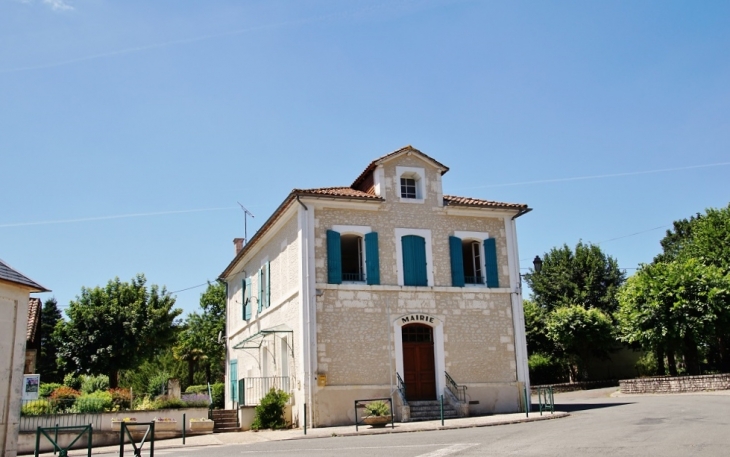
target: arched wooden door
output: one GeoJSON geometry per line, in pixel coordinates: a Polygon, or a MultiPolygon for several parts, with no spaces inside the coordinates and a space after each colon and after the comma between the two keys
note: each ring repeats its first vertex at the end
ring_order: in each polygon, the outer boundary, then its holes
{"type": "Polygon", "coordinates": [[[403,358],[404,380],[406,387],[406,397],[408,401],[431,400],[436,400],[436,379],[434,355],[433,328],[427,325],[419,324],[409,324],[402,327],[403,358]]]}

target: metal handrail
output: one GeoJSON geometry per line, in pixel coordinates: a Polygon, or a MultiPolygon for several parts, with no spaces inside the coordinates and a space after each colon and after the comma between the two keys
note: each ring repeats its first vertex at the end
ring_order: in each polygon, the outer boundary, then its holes
{"type": "Polygon", "coordinates": [[[400,376],[396,371],[397,381],[397,388],[401,397],[404,406],[407,406],[408,404],[406,397],[406,386],[404,382],[400,376]]]}
{"type": "Polygon", "coordinates": [[[454,396],[461,402],[466,402],[466,394],[467,386],[457,384],[453,378],[445,371],[446,382],[447,380],[447,386],[454,396]]]}

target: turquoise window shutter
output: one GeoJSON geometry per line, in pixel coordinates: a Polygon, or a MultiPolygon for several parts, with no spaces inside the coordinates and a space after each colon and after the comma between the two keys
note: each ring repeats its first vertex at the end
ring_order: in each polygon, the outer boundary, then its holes
{"type": "Polygon", "coordinates": [[[241,293],[242,313],[242,317],[245,321],[246,319],[247,312],[246,291],[246,279],[243,279],[241,283],[241,293]]]}
{"type": "Polygon", "coordinates": [[[245,308],[246,310],[244,318],[246,321],[251,319],[252,310],[251,295],[252,297],[251,284],[251,278],[246,278],[245,283],[245,294],[244,298],[245,302],[245,308]]]}
{"type": "Polygon", "coordinates": [[[230,395],[231,401],[237,401],[237,380],[238,382],[237,375],[237,360],[230,360],[230,373],[229,371],[230,378],[230,395]]]}
{"type": "Polygon", "coordinates": [[[488,239],[484,240],[484,245],[486,269],[486,274],[487,286],[490,288],[499,288],[499,280],[497,256],[496,241],[493,237],[488,239]]]}
{"type": "Polygon", "coordinates": [[[406,235],[401,238],[403,262],[403,270],[404,285],[411,286],[428,286],[425,246],[425,239],[419,236],[413,235],[406,235]]]}
{"type": "Polygon", "coordinates": [[[266,307],[268,308],[271,304],[271,281],[270,262],[267,262],[266,267],[266,281],[265,285],[266,289],[266,307]]]}
{"type": "Polygon", "coordinates": [[[460,238],[450,235],[449,240],[451,262],[452,286],[457,287],[465,287],[465,278],[462,245],[462,241],[460,238]]]}
{"type": "Polygon", "coordinates": [[[258,313],[262,313],[261,312],[263,308],[264,294],[264,277],[263,270],[259,268],[258,273],[258,294],[257,298],[258,308],[258,313]]]}
{"type": "Polygon", "coordinates": [[[380,283],[379,265],[378,234],[375,232],[369,232],[365,236],[366,266],[367,284],[372,285],[379,285],[380,283]]]}
{"type": "Polygon", "coordinates": [[[332,230],[327,230],[327,240],[328,282],[330,284],[342,284],[342,279],[341,247],[340,240],[340,233],[332,230]]]}

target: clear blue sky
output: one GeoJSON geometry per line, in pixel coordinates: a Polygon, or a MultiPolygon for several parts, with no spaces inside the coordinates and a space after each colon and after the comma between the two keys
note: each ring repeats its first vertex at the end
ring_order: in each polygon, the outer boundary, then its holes
{"type": "MultiPolygon", "coordinates": [[[[372,159],[410,144],[452,168],[443,179],[445,193],[528,204],[535,210],[518,221],[522,267],[554,246],[596,241],[626,269],[651,260],[660,250],[659,241],[672,221],[730,202],[730,1],[554,1],[218,1],[0,0],[0,258],[50,289],[63,306],[85,287],[103,285],[115,275],[126,281],[139,272],[173,292],[215,279],[233,257],[232,238],[243,235],[243,215],[238,200],[257,216],[249,222],[249,238],[293,188],[349,185],[372,159]]],[[[178,304],[187,311],[196,309],[202,288],[177,293],[178,304]]]]}

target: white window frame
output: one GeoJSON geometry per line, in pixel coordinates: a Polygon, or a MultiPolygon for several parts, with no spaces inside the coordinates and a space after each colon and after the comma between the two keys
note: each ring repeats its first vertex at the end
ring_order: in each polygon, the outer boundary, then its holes
{"type": "Polygon", "coordinates": [[[341,225],[335,225],[330,229],[341,234],[339,235],[356,235],[362,237],[362,259],[363,281],[342,281],[343,284],[360,284],[367,283],[367,265],[365,239],[365,235],[372,232],[372,228],[369,226],[341,225]]]}
{"type": "Polygon", "coordinates": [[[425,201],[425,194],[427,187],[425,168],[396,166],[396,178],[397,192],[400,202],[405,203],[416,203],[423,204],[425,201]],[[415,179],[416,189],[416,198],[403,198],[401,191],[401,178],[410,178],[415,179]]]}
{"type": "Polygon", "coordinates": [[[490,238],[489,233],[485,232],[459,231],[455,231],[454,236],[461,239],[463,244],[464,241],[477,241],[479,245],[480,265],[482,272],[482,282],[478,284],[465,284],[465,287],[487,287],[486,280],[487,274],[486,261],[484,247],[484,240],[490,238]]]}
{"type": "Polygon", "coordinates": [[[428,282],[427,286],[432,287],[434,286],[434,279],[431,230],[427,229],[397,228],[395,230],[397,269],[397,275],[398,285],[404,286],[403,254],[402,249],[402,237],[409,235],[416,235],[425,239],[427,278],[428,282]]]}

